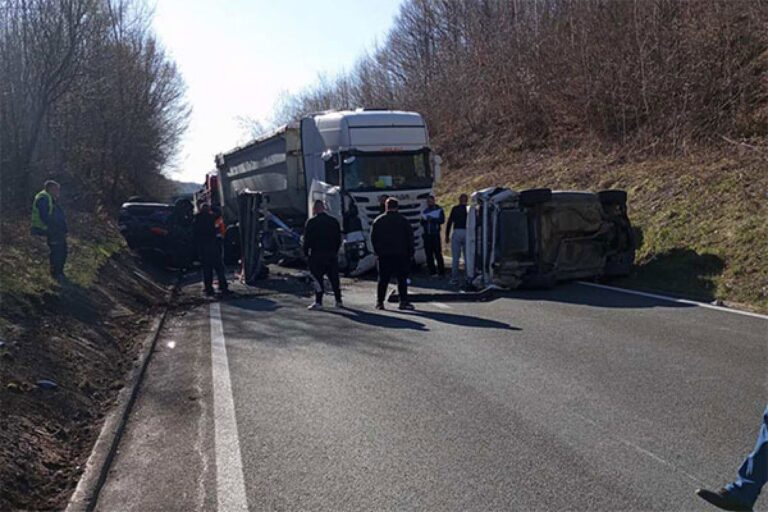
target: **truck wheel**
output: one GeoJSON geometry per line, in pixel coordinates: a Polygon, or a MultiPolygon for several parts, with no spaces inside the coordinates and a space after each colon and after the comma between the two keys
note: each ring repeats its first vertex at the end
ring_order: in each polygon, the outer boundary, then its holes
{"type": "Polygon", "coordinates": [[[550,188],[540,188],[536,189],[528,189],[520,192],[520,203],[524,206],[533,206],[547,202],[551,200],[552,192],[550,188]]]}
{"type": "Polygon", "coordinates": [[[614,189],[612,190],[605,190],[598,192],[598,196],[600,200],[603,204],[617,204],[622,205],[626,204],[627,200],[627,192],[623,190],[614,189]]]}

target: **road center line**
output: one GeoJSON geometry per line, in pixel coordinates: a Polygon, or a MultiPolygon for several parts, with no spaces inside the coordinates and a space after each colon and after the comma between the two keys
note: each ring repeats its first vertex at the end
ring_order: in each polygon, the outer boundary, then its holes
{"type": "Polygon", "coordinates": [[[241,456],[227,354],[219,303],[211,303],[210,308],[210,320],[214,417],[217,507],[218,512],[248,511],[245,491],[241,456]]]}

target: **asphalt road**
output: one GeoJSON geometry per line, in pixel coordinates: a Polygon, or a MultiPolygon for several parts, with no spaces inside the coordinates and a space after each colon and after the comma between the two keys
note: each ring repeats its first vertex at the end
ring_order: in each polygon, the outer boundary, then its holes
{"type": "Polygon", "coordinates": [[[97,510],[204,510],[248,508],[262,510],[712,510],[692,493],[699,486],[719,487],[729,479],[753,445],[766,399],[768,320],[634,296],[572,283],[547,292],[522,292],[487,303],[424,303],[413,313],[373,311],[373,283],[363,282],[345,286],[346,310],[306,311],[306,296],[265,290],[215,306],[197,304],[184,314],[176,313],[160,342],[97,510]],[[219,346],[211,337],[211,324],[224,330],[219,346]]]}

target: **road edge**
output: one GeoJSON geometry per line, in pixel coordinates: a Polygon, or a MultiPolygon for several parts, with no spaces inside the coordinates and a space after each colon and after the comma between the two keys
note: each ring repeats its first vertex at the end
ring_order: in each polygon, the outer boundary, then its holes
{"type": "Polygon", "coordinates": [[[574,281],[578,284],[589,287],[633,295],[656,300],[682,304],[734,314],[756,318],[764,320],[768,320],[768,315],[763,314],[730,307],[717,305],[695,300],[675,297],[658,293],[597,283],[586,281],[574,281]]]}
{"type": "Polygon", "coordinates": [[[94,509],[100,492],[107,478],[109,470],[116,454],[145,373],[168,314],[170,302],[179,286],[180,280],[167,290],[162,312],[153,319],[152,328],[143,343],[137,362],[130,372],[126,384],[117,395],[115,407],[107,414],[98,437],[94,444],[78,483],[67,504],[65,512],[89,512],[94,509]]]}

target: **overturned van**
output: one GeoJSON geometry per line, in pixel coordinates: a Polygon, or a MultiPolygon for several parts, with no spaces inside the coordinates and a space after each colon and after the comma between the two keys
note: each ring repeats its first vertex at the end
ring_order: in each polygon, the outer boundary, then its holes
{"type": "Polygon", "coordinates": [[[623,276],[629,273],[635,257],[635,242],[632,229],[627,213],[627,193],[621,190],[608,190],[596,193],[587,192],[553,191],[549,189],[535,189],[516,191],[506,188],[489,188],[472,193],[467,224],[467,280],[470,288],[481,289],[490,287],[513,288],[541,288],[552,287],[559,281],[590,278],[623,276]]]}

